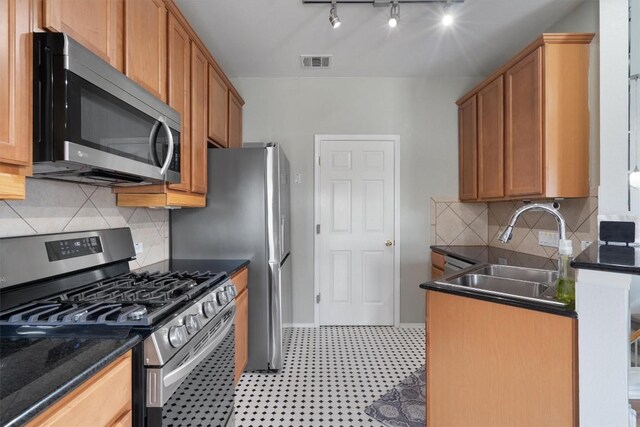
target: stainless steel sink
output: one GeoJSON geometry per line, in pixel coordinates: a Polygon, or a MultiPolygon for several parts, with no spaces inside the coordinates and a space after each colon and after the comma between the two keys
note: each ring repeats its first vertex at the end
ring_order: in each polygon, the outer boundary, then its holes
{"type": "Polygon", "coordinates": [[[516,298],[557,306],[567,305],[555,298],[555,284],[558,273],[554,271],[489,264],[482,264],[464,270],[436,281],[437,285],[453,287],[469,291],[516,298]]]}

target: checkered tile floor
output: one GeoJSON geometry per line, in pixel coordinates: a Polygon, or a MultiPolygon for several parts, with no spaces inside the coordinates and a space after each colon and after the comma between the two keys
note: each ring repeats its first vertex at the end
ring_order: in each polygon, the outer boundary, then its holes
{"type": "Polygon", "coordinates": [[[362,327],[323,327],[319,328],[290,328],[285,331],[285,356],[283,370],[278,374],[256,372],[244,373],[236,388],[235,407],[235,427],[294,427],[330,427],[383,426],[378,422],[371,419],[363,412],[365,407],[424,364],[425,351],[424,328],[362,327]]]}

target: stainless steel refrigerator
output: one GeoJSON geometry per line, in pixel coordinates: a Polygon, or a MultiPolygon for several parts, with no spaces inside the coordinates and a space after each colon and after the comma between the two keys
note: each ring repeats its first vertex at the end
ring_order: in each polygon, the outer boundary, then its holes
{"type": "Polygon", "coordinates": [[[248,284],[249,296],[249,349],[248,370],[278,370],[282,368],[283,352],[283,325],[290,324],[292,319],[291,287],[290,218],[290,192],[289,163],[281,147],[274,143],[246,144],[241,149],[209,149],[208,154],[208,188],[206,208],[174,210],[171,214],[171,256],[175,259],[230,259],[237,258],[250,259],[248,284]]]}

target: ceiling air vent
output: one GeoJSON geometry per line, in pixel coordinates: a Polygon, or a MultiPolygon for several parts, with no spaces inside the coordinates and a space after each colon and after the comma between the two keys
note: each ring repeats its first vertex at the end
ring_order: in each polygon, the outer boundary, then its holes
{"type": "Polygon", "coordinates": [[[331,55],[301,55],[301,62],[302,68],[310,69],[323,68],[330,68],[331,60],[331,55]]]}

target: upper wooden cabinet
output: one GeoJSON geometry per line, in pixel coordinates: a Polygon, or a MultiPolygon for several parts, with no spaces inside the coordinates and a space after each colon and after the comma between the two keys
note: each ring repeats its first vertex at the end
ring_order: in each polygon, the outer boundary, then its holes
{"type": "Polygon", "coordinates": [[[31,0],[1,0],[0,5],[0,199],[25,199],[25,176],[30,174],[32,157],[32,39],[31,32],[33,5],[31,0]]]}
{"type": "Polygon", "coordinates": [[[476,165],[460,152],[460,168],[461,184],[459,198],[464,201],[481,200],[485,201],[525,199],[587,197],[589,193],[589,128],[588,89],[589,45],[594,35],[590,33],[560,34],[544,34],[457,102],[459,109],[459,146],[472,147],[471,139],[476,138],[478,152],[476,165]],[[472,137],[470,105],[477,101],[477,135],[472,137]],[[471,182],[473,175],[477,175],[478,193],[472,197],[471,186],[463,187],[463,183],[471,182]]]}
{"type": "Polygon", "coordinates": [[[241,102],[233,93],[229,91],[229,98],[228,129],[228,144],[229,148],[242,148],[242,110],[243,106],[241,102]]]}
{"type": "Polygon", "coordinates": [[[478,119],[477,126],[478,148],[478,198],[483,199],[504,197],[504,93],[503,76],[500,76],[477,93],[477,107],[478,119]]]}
{"type": "Polygon", "coordinates": [[[125,4],[125,74],[129,77],[161,99],[166,101],[167,85],[166,86],[167,66],[167,12],[163,0],[127,0],[125,4]]]}
{"type": "Polygon", "coordinates": [[[123,0],[44,0],[43,26],[48,30],[58,32],[64,32],[121,71],[123,71],[123,9],[124,5],[123,0]]]}
{"type": "Polygon", "coordinates": [[[458,114],[459,124],[459,194],[460,200],[472,200],[477,199],[477,109],[476,96],[473,96],[460,105],[458,114]]]}
{"type": "Polygon", "coordinates": [[[225,82],[212,65],[209,65],[208,70],[208,137],[222,147],[228,147],[228,128],[229,112],[228,108],[229,103],[228,88],[225,82]]]}
{"type": "Polygon", "coordinates": [[[180,149],[181,169],[181,182],[177,184],[169,184],[169,188],[184,191],[190,191],[191,165],[191,141],[190,136],[191,125],[190,106],[191,94],[191,42],[187,31],[171,13],[168,20],[168,102],[170,106],[180,113],[181,119],[180,149]]]}
{"type": "Polygon", "coordinates": [[[208,122],[207,107],[207,82],[208,64],[207,59],[200,49],[192,43],[191,86],[192,140],[191,155],[192,162],[191,173],[191,191],[198,193],[206,193],[207,189],[207,126],[208,122]]]}

